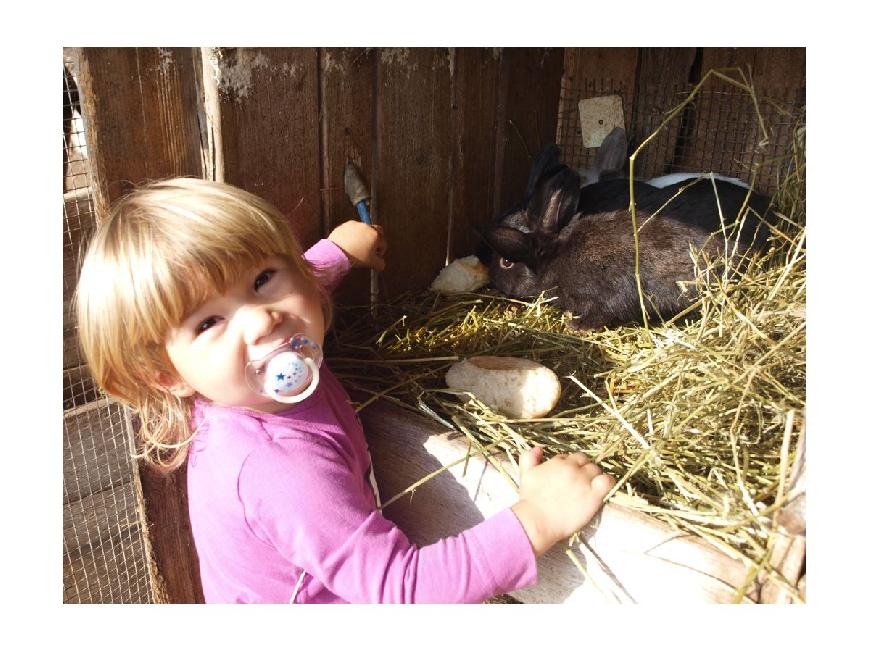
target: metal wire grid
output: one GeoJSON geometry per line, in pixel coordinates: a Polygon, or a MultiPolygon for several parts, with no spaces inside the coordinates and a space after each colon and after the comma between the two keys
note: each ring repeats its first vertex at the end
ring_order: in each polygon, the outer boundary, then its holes
{"type": "MultiPolygon", "coordinates": [[[[780,177],[791,162],[784,158],[805,104],[805,89],[766,89],[758,107],[767,129],[766,142],[760,129],[755,106],[749,96],[718,80],[712,80],[679,115],[660,131],[656,138],[637,157],[635,172],[641,179],[677,172],[715,172],[749,181],[752,169],[757,166],[756,189],[768,193],[775,191],[780,177]]],[[[588,79],[579,84],[571,85],[563,84],[556,136],[565,162],[577,168],[592,168],[597,148],[584,148],[578,113],[578,104],[581,99],[610,95],[621,95],[630,153],[659,127],[669,112],[687,98],[692,88],[664,84],[650,85],[636,89],[628,87],[621,81],[602,79],[588,79]]]]}
{"type": "Polygon", "coordinates": [[[95,227],[94,207],[90,188],[86,141],[80,114],[78,92],[65,55],[64,88],[64,185],[64,265],[63,374],[64,378],[63,503],[63,598],[65,603],[153,603],[154,590],[145,543],[136,470],[130,454],[132,431],[129,415],[125,409],[109,400],[95,385],[79,352],[71,299],[77,282],[80,255],[95,227]]]}

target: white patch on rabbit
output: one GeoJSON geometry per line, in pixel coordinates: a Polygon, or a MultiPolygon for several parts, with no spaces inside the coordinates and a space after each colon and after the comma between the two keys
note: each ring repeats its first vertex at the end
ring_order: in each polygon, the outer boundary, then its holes
{"type": "Polygon", "coordinates": [[[729,182],[749,190],[750,186],[738,178],[729,177],[716,173],[692,172],[686,173],[674,173],[647,180],[644,182],[657,188],[661,188],[688,180],[704,177],[729,182]]]}

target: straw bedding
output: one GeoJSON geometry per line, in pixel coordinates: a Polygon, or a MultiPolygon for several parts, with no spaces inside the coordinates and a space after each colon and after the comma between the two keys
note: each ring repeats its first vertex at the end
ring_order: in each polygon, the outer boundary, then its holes
{"type": "Polygon", "coordinates": [[[562,313],[542,299],[527,302],[508,299],[487,291],[450,297],[429,293],[403,296],[384,304],[338,310],[329,347],[330,364],[345,385],[368,396],[359,409],[380,398],[404,405],[467,435],[472,448],[500,449],[515,461],[518,451],[539,444],[548,453],[583,450],[619,480],[609,500],[651,514],[683,531],[700,536],[758,572],[771,573],[769,560],[780,511],[799,493],[795,471],[803,455],[806,372],[804,127],[794,130],[793,151],[774,198],[775,213],[769,250],[747,262],[744,274],[735,274],[733,259],[718,273],[710,273],[711,261],[697,260],[700,297],[691,319],[586,332],[571,331],[562,313]],[[444,378],[451,363],[470,355],[520,356],[537,361],[557,372],[564,391],[554,411],[544,419],[512,420],[487,408],[473,396],[447,389],[444,378]]]}

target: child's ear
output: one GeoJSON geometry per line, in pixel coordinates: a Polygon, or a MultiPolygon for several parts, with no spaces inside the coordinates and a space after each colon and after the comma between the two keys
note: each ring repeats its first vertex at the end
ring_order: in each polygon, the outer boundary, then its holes
{"type": "Polygon", "coordinates": [[[160,387],[179,398],[184,398],[192,396],[195,392],[195,389],[183,380],[173,378],[164,372],[158,372],[157,377],[157,382],[160,387]]]}

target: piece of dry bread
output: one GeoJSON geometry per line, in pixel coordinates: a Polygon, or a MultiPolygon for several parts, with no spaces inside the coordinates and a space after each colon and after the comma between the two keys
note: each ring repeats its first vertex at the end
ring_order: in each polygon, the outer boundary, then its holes
{"type": "Polygon", "coordinates": [[[449,388],[470,392],[488,406],[512,418],[536,418],[545,415],[554,408],[561,394],[561,386],[558,378],[552,370],[534,361],[516,357],[476,356],[455,363],[447,372],[446,381],[449,388]]]}

